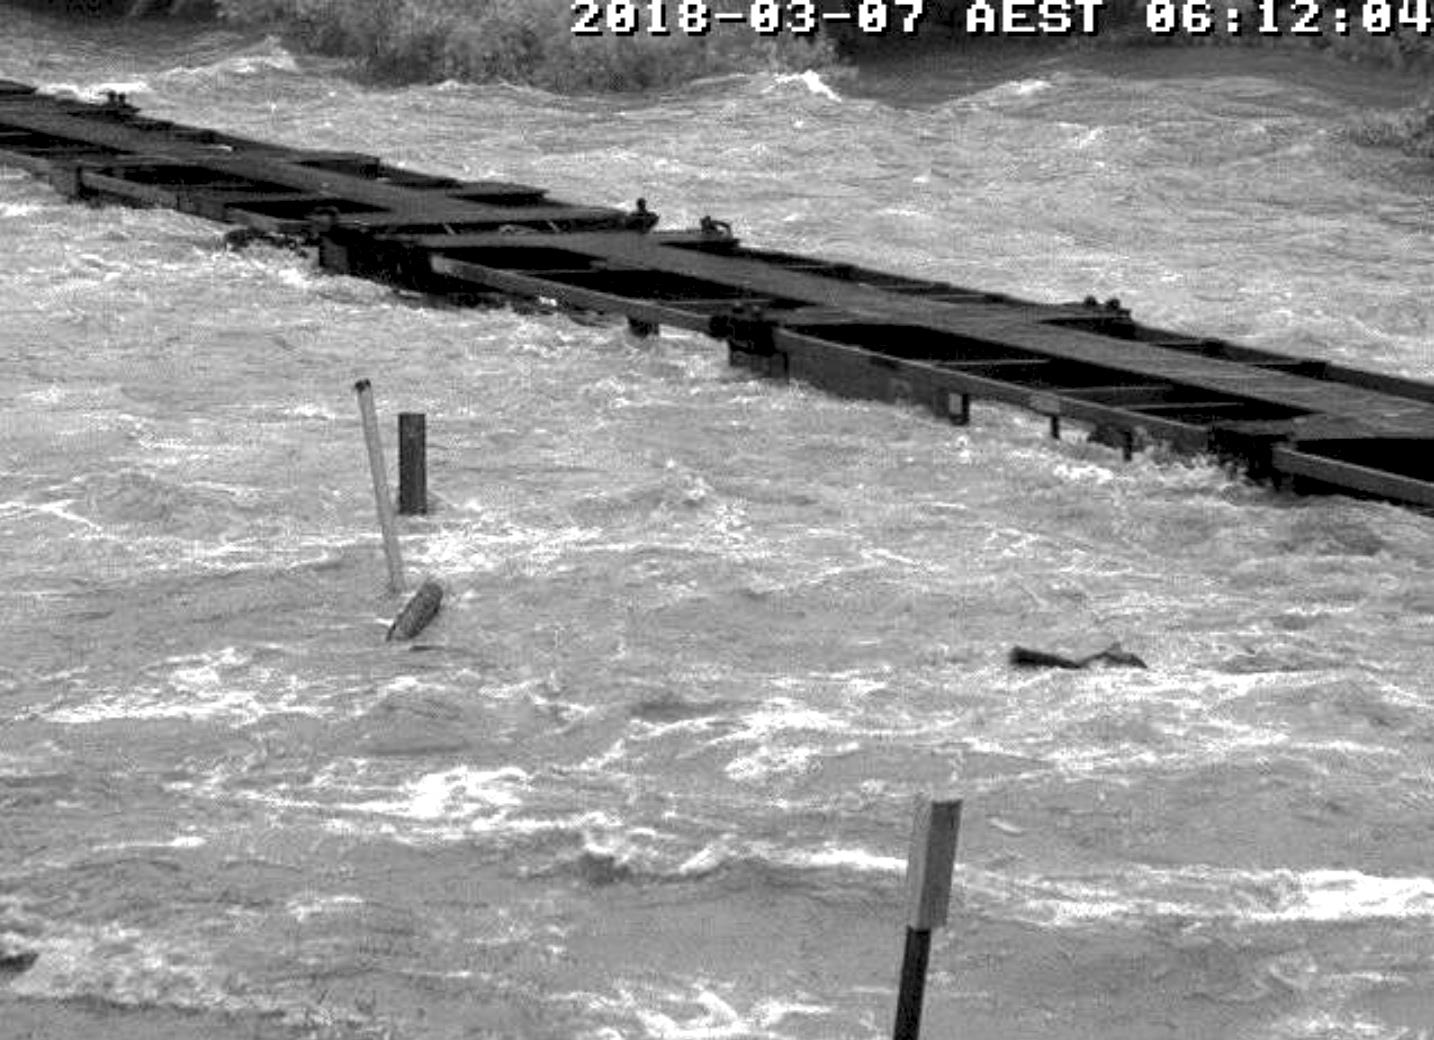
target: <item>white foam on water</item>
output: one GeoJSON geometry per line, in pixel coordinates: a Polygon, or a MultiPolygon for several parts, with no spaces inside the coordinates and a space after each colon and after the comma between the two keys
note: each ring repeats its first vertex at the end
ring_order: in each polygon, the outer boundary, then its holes
{"type": "Polygon", "coordinates": [[[319,771],[305,787],[293,788],[286,785],[264,788],[232,783],[234,772],[226,767],[214,770],[198,782],[180,781],[165,785],[169,789],[221,800],[250,802],[280,813],[300,812],[321,817],[319,825],[329,832],[350,835],[378,835],[409,843],[467,840],[475,834],[522,836],[559,831],[618,828],[615,817],[594,811],[555,817],[524,817],[517,814],[532,786],[529,772],[514,766],[483,770],[464,766],[426,774],[401,782],[371,776],[373,762],[356,758],[333,761],[319,771]]]}
{"type": "Polygon", "coordinates": [[[1314,1013],[1301,1012],[1284,1018],[1272,1024],[1266,1036],[1271,1040],[1434,1040],[1434,1028],[1422,1028],[1415,1030],[1404,1026],[1394,1025],[1357,1013],[1336,1013],[1322,1010],[1314,1013]]]}
{"type": "Polygon", "coordinates": [[[956,102],[954,106],[963,109],[988,109],[1017,105],[1048,91],[1054,86],[1052,81],[1039,78],[1032,78],[1006,82],[971,95],[956,102]]]}
{"type": "Polygon", "coordinates": [[[299,67],[293,55],[271,37],[266,43],[272,49],[267,53],[237,55],[203,66],[181,66],[167,71],[159,77],[161,81],[174,80],[182,81],[214,78],[224,75],[249,76],[270,71],[297,72],[299,67]]]}
{"type": "Polygon", "coordinates": [[[1434,879],[1423,877],[1400,878],[1380,877],[1344,870],[1309,871],[1301,876],[1302,900],[1277,914],[1279,920],[1339,921],[1352,919],[1434,917],[1434,879]]]}
{"type": "MultiPolygon", "coordinates": [[[[138,558],[146,572],[170,574],[268,572],[320,566],[333,563],[346,548],[376,546],[380,536],[376,533],[305,533],[277,528],[246,538],[236,538],[218,532],[210,542],[193,537],[147,535],[140,523],[120,523],[107,527],[68,512],[64,501],[34,511],[53,511],[59,518],[83,525],[91,532],[83,536],[86,542],[119,544],[138,558]]],[[[238,489],[235,499],[240,507],[258,501],[262,493],[249,489],[238,489]]]]}
{"type": "Polygon", "coordinates": [[[50,83],[42,84],[37,87],[37,93],[62,97],[68,97],[93,103],[105,101],[107,92],[135,95],[152,91],[149,83],[144,80],[128,80],[126,81],[106,81],[83,85],[72,83],[50,83]]]}
{"type": "Polygon", "coordinates": [[[860,752],[864,745],[859,742],[849,742],[829,747],[805,745],[763,747],[752,753],[733,759],[724,767],[724,771],[731,779],[741,782],[755,782],[765,780],[777,775],[808,773],[820,767],[821,760],[860,752]]]}
{"type": "Polygon", "coordinates": [[[701,734],[714,730],[725,729],[725,721],[721,716],[713,715],[666,722],[654,722],[639,718],[630,720],[628,737],[635,742],[657,741],[676,736],[701,734]]]}
{"type": "Polygon", "coordinates": [[[618,1019],[617,1024],[604,1024],[582,1034],[585,1040],[623,1040],[632,1036],[630,1022],[635,1019],[644,1037],[656,1040],[781,1040],[788,1035],[777,1028],[793,1017],[817,1017],[835,1015],[836,1008],[798,998],[765,996],[755,999],[745,1011],[740,1010],[733,994],[722,993],[714,983],[698,978],[683,987],[619,980],[612,995],[584,992],[557,994],[555,998],[581,1007],[609,1020],[618,1019]]]}
{"type": "Polygon", "coordinates": [[[594,861],[612,865],[652,877],[699,877],[724,864],[728,859],[726,843],[717,843],[689,856],[675,867],[670,865],[682,854],[684,841],[679,836],[643,826],[630,826],[611,814],[592,812],[582,823],[582,854],[594,861]]]}
{"type": "Polygon", "coordinates": [[[305,402],[286,408],[282,414],[305,419],[320,419],[330,421],[334,421],[341,418],[337,411],[321,403],[305,402]]]}
{"type": "MultiPolygon", "coordinates": [[[[872,678],[869,669],[851,669],[834,672],[816,672],[801,676],[772,676],[766,684],[773,688],[804,695],[823,695],[832,690],[845,698],[859,700],[871,694],[885,689],[889,684],[889,678],[872,678]]],[[[880,670],[885,675],[890,669],[883,665],[880,670]]],[[[751,587],[758,587],[754,581],[751,587]]]]}
{"type": "Polygon", "coordinates": [[[757,744],[756,748],[729,761],[723,770],[732,779],[739,782],[756,782],[778,775],[801,774],[814,768],[819,758],[827,755],[848,753],[859,748],[857,744],[847,744],[837,748],[788,741],[782,735],[786,733],[829,733],[850,731],[851,724],[835,715],[817,710],[791,698],[780,697],[766,700],[753,711],[745,713],[739,721],[741,728],[710,740],[709,746],[716,747],[734,744],[757,744]]]}
{"type": "Polygon", "coordinates": [[[327,714],[325,710],[307,702],[302,693],[296,690],[277,698],[262,687],[256,688],[225,688],[207,692],[197,700],[179,701],[171,699],[170,691],[151,689],[134,690],[128,693],[102,695],[83,704],[42,713],[43,718],[56,723],[79,725],[118,720],[152,720],[175,719],[204,720],[227,719],[242,724],[249,724],[271,715],[303,715],[321,717],[327,714]]]}
{"type": "Polygon", "coordinates": [[[1008,85],[1011,92],[1019,96],[1027,96],[1047,90],[1053,85],[1050,81],[1039,79],[1033,79],[1014,82],[1008,85]]]}
{"type": "Polygon", "coordinates": [[[958,866],[968,895],[1014,906],[1018,913],[1057,927],[1076,927],[1095,921],[1134,923],[1165,917],[1201,920],[1226,920],[1245,924],[1316,923],[1434,919],[1434,877],[1380,877],[1347,870],[1245,870],[1199,866],[1164,868],[1132,866],[1115,873],[1077,877],[1041,875],[1014,876],[958,866]]]}
{"type": "Polygon", "coordinates": [[[1099,485],[1108,484],[1117,477],[1117,472],[1110,467],[1087,462],[1079,462],[1068,460],[1060,460],[1053,465],[1052,472],[1063,480],[1075,483],[1088,483],[1099,485]]]}
{"type": "Polygon", "coordinates": [[[904,875],[907,861],[899,857],[881,855],[862,848],[833,846],[828,846],[811,853],[789,853],[785,859],[796,866],[810,866],[822,869],[838,869],[869,873],[895,874],[904,875]]]}
{"type": "MultiPolygon", "coordinates": [[[[546,568],[573,550],[601,540],[604,534],[600,530],[573,526],[560,528],[524,527],[501,522],[496,530],[488,524],[450,523],[440,530],[428,534],[413,550],[414,561],[433,572],[447,574],[489,570],[502,565],[521,561],[534,568],[546,568]]],[[[468,502],[458,508],[482,510],[481,503],[468,502]]]]}
{"type": "MultiPolygon", "coordinates": [[[[619,822],[607,813],[593,811],[543,819],[517,815],[533,788],[531,774],[515,765],[485,770],[464,766],[425,775],[398,785],[396,796],[333,803],[305,801],[265,792],[249,792],[248,796],[274,806],[316,809],[328,813],[346,813],[373,818],[372,822],[339,818],[325,820],[326,828],[345,833],[376,831],[409,840],[459,841],[478,833],[510,836],[529,835],[557,831],[618,830],[619,822]]],[[[341,786],[330,783],[321,784],[317,777],[315,786],[341,786]]],[[[386,786],[374,790],[390,791],[386,786]]]]}
{"type": "Polygon", "coordinates": [[[751,1016],[756,1023],[765,1028],[772,1028],[791,1016],[824,1016],[833,1014],[835,1009],[827,1005],[796,1002],[778,999],[764,999],[758,1001],[753,1007],[751,1016]]]}
{"type": "Polygon", "coordinates": [[[345,912],[364,905],[364,900],[358,896],[343,894],[324,895],[308,893],[300,896],[291,897],[286,903],[286,911],[301,923],[316,915],[345,912]]]}
{"type": "Polygon", "coordinates": [[[781,747],[763,747],[749,754],[732,759],[724,768],[724,772],[732,780],[745,783],[755,783],[768,780],[775,776],[800,774],[810,772],[815,766],[815,761],[821,753],[821,749],[815,746],[800,745],[781,747]]]}
{"type": "Polygon", "coordinates": [[[226,719],[245,724],[276,714],[322,717],[331,712],[314,701],[313,690],[294,675],[283,676],[273,669],[253,664],[250,656],[231,646],[211,653],[170,658],[164,663],[171,666],[166,682],[100,692],[84,703],[49,709],[40,714],[51,722],[78,725],[123,719],[136,720],[182,719],[199,720],[226,719]]]}
{"type": "MultiPolygon", "coordinates": [[[[791,74],[778,74],[775,78],[775,85],[783,85],[793,83],[800,83],[813,95],[825,98],[832,101],[841,102],[842,98],[830,87],[816,71],[810,69],[801,73],[791,74]]],[[[768,92],[773,88],[768,88],[764,92],[768,92]]]]}
{"type": "Polygon", "coordinates": [[[347,759],[331,763],[313,777],[312,788],[318,791],[334,791],[348,794],[385,793],[398,797],[327,802],[296,800],[283,796],[265,795],[270,804],[309,807],[329,807],[351,812],[417,820],[456,819],[472,812],[513,803],[505,781],[527,775],[515,767],[485,771],[462,767],[422,776],[396,784],[369,779],[371,763],[365,759],[347,759]]]}
{"type": "Polygon", "coordinates": [[[162,936],[109,924],[91,928],[60,925],[26,942],[40,955],[32,967],[9,984],[11,991],[22,996],[41,998],[97,997],[121,1005],[152,1005],[213,1008],[232,1006],[229,996],[213,980],[217,976],[211,953],[200,945],[172,936],[162,936]]]}
{"type": "Polygon", "coordinates": [[[816,709],[790,698],[780,697],[765,700],[756,709],[741,716],[742,728],[715,740],[714,744],[751,742],[762,743],[785,731],[826,732],[842,732],[850,729],[850,724],[840,717],[816,709]]]}
{"type": "Polygon", "coordinates": [[[730,836],[705,846],[680,863],[675,870],[676,875],[682,877],[699,877],[712,872],[732,861],[752,856],[764,862],[796,870],[836,871],[868,874],[904,875],[906,864],[904,859],[884,855],[862,848],[830,844],[814,849],[798,849],[761,842],[737,845],[730,836]]]}
{"type": "MultiPolygon", "coordinates": [[[[1373,730],[1369,741],[1292,731],[1288,718],[1260,709],[1260,702],[1323,680],[1317,672],[1229,674],[1166,670],[1137,671],[1112,668],[1089,672],[1046,671],[1008,680],[1019,695],[1011,698],[999,724],[978,737],[961,732],[960,743],[972,750],[1033,759],[1029,776],[1052,770],[1072,779],[1174,773],[1230,763],[1246,763],[1271,758],[1319,761],[1332,755],[1375,761],[1402,755],[1398,746],[1372,742],[1380,737],[1373,730]]],[[[961,716],[952,716],[945,724],[964,726],[961,716]]],[[[943,719],[927,719],[928,727],[942,727],[943,719]]]]}
{"type": "Polygon", "coordinates": [[[395,812],[415,818],[428,820],[458,816],[465,817],[489,808],[513,808],[523,803],[519,789],[530,789],[531,774],[519,767],[505,767],[495,770],[475,770],[468,767],[458,767],[441,773],[428,774],[403,788],[408,798],[397,803],[371,803],[363,807],[372,811],[395,812]]]}
{"type": "Polygon", "coordinates": [[[20,394],[19,399],[23,402],[30,402],[42,405],[53,405],[61,403],[68,397],[76,396],[74,391],[59,384],[52,384],[20,394]]]}
{"type": "Polygon", "coordinates": [[[730,850],[724,842],[705,846],[678,865],[676,872],[681,877],[698,877],[710,873],[723,865],[730,857],[730,850]]]}
{"type": "Polygon", "coordinates": [[[635,1008],[637,1017],[649,1034],[661,1040],[715,1040],[726,1037],[736,1038],[751,1035],[752,1023],[747,1022],[731,1005],[709,989],[701,988],[689,999],[702,1010],[697,1015],[680,1019],[664,1012],[645,1008],[635,1008]]]}
{"type": "Polygon", "coordinates": [[[36,503],[13,501],[0,503],[0,519],[4,519],[34,516],[47,516],[97,532],[100,538],[106,537],[104,527],[72,511],[71,507],[76,504],[76,499],[64,499],[42,503],[36,503]]]}
{"type": "Polygon", "coordinates": [[[0,219],[28,217],[46,208],[38,203],[0,203],[0,219]]]}
{"type": "Polygon", "coordinates": [[[161,849],[165,848],[182,849],[190,849],[203,847],[208,844],[208,839],[198,835],[188,834],[175,837],[167,841],[132,841],[109,843],[94,846],[94,851],[121,851],[135,849],[161,849]]]}

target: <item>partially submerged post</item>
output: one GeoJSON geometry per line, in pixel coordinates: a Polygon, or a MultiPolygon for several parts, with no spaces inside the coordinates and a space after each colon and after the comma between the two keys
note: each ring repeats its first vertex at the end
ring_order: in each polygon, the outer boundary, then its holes
{"type": "Polygon", "coordinates": [[[443,587],[436,581],[430,578],[425,580],[391,625],[386,634],[386,642],[410,640],[420,634],[438,613],[443,599],[443,587]]]}
{"type": "Polygon", "coordinates": [[[907,927],[893,1040],[918,1040],[932,930],[945,924],[947,918],[954,861],[962,804],[960,800],[940,801],[923,800],[917,809],[907,867],[907,927]]]}
{"type": "Polygon", "coordinates": [[[362,378],[355,385],[366,441],[377,512],[382,534],[388,567],[390,592],[401,592],[404,587],[403,565],[393,517],[393,510],[389,493],[370,381],[362,378]]]}
{"type": "Polygon", "coordinates": [[[426,459],[426,418],[424,414],[403,412],[398,415],[399,449],[399,513],[405,515],[427,515],[426,459]]]}

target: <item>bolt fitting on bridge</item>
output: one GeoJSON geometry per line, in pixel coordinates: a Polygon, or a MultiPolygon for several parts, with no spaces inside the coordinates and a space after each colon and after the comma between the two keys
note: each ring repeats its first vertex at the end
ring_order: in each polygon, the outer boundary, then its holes
{"type": "Polygon", "coordinates": [[[715,338],[722,339],[746,353],[769,354],[775,350],[773,335],[775,324],[766,314],[763,308],[756,304],[740,302],[731,307],[727,312],[714,315],[709,319],[709,332],[715,338]]]}
{"type": "Polygon", "coordinates": [[[659,215],[649,210],[646,198],[640,197],[636,200],[635,209],[624,218],[623,226],[627,229],[645,233],[651,230],[659,221],[659,215]]]}
{"type": "Polygon", "coordinates": [[[1082,306],[1089,309],[1103,309],[1114,314],[1129,315],[1129,310],[1123,306],[1119,298],[1115,297],[1110,297],[1102,304],[1095,295],[1086,295],[1082,301],[1082,306]]]}
{"type": "Polygon", "coordinates": [[[704,238],[723,239],[732,239],[734,236],[729,222],[716,219],[708,215],[704,215],[699,222],[699,229],[704,238]]]}

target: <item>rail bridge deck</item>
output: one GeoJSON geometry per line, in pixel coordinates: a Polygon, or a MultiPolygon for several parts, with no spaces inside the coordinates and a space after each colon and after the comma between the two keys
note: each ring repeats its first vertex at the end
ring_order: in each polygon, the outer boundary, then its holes
{"type": "Polygon", "coordinates": [[[265,235],[300,239],[316,246],[322,267],[460,300],[531,298],[551,306],[622,314],[641,332],[669,323],[726,339],[733,362],[771,377],[799,379],[839,394],[919,404],[956,423],[968,423],[972,399],[988,398],[1023,406],[1048,417],[1055,437],[1066,419],[1091,424],[1126,454],[1150,438],[1240,461],[1253,476],[1310,491],[1343,491],[1434,509],[1434,385],[1146,326],[1113,301],[1054,305],[742,244],[722,222],[707,220],[691,231],[654,232],[657,217],[640,201],[633,211],[554,200],[540,187],[497,181],[462,181],[393,167],[367,154],[291,148],[146,117],[119,95],[97,104],[40,94],[26,84],[0,80],[0,163],[29,169],[72,198],[167,207],[265,235]]]}

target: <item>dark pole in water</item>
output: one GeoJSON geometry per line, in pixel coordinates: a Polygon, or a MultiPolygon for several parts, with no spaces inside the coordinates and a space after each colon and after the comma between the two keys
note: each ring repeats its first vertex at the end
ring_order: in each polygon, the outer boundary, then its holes
{"type": "Polygon", "coordinates": [[[946,801],[924,801],[917,807],[907,871],[908,918],[893,1040],[918,1040],[932,929],[945,925],[948,911],[952,874],[962,804],[960,800],[946,801]]]}
{"type": "Polygon", "coordinates": [[[426,477],[426,418],[423,413],[405,413],[398,415],[399,445],[399,512],[404,515],[426,515],[428,511],[426,477]]]}
{"type": "Polygon", "coordinates": [[[917,1040],[919,1034],[931,938],[931,931],[908,927],[907,931],[900,978],[897,1011],[893,1034],[894,1040],[917,1040]]]}

